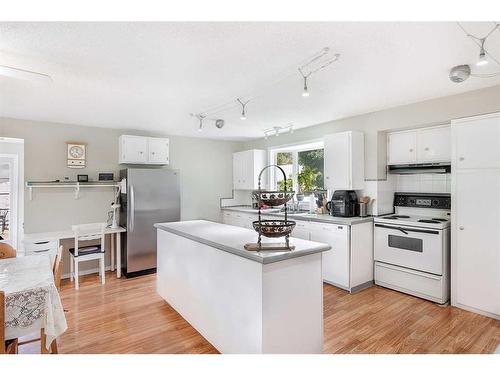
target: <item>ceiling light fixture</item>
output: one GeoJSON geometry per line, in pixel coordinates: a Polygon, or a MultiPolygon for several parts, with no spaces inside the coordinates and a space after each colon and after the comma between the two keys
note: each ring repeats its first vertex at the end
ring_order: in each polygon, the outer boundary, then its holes
{"type": "Polygon", "coordinates": [[[340,55],[339,53],[334,54],[332,58],[325,60],[325,58],[330,54],[330,50],[327,46],[317,54],[308,60],[298,68],[298,70],[302,77],[304,82],[302,94],[303,97],[307,97],[311,94],[308,89],[308,78],[313,74],[325,68],[339,59],[340,55]]]}
{"type": "Polygon", "coordinates": [[[200,114],[196,114],[195,117],[198,118],[199,122],[199,126],[198,131],[201,132],[202,132],[203,128],[203,120],[207,117],[204,115],[200,114]]]}
{"type": "Polygon", "coordinates": [[[484,48],[485,38],[481,39],[481,45],[479,57],[478,61],[476,62],[476,66],[484,66],[488,64],[488,60],[486,56],[486,53],[484,48]]]}
{"type": "Polygon", "coordinates": [[[306,76],[302,77],[304,78],[304,85],[302,95],[304,97],[308,97],[310,95],[308,91],[307,80],[308,77],[304,77],[306,76]]]}
{"type": "Polygon", "coordinates": [[[241,104],[242,110],[240,118],[242,120],[246,120],[246,115],[245,108],[246,110],[246,105],[249,101],[244,102],[239,98],[237,98],[237,101],[241,104]]]}
{"type": "Polygon", "coordinates": [[[294,132],[293,125],[294,124],[289,124],[291,125],[283,126],[275,126],[271,128],[264,130],[264,137],[266,140],[272,135],[279,137],[279,135],[287,132],[292,133],[294,132]]]}
{"type": "MultiPolygon", "coordinates": [[[[468,33],[466,29],[462,26],[460,22],[456,24],[461,28],[465,35],[473,40],[479,48],[479,58],[475,65],[479,67],[487,65],[489,61],[493,61],[500,66],[500,62],[485,48],[485,44],[490,35],[500,28],[500,23],[496,23],[487,35],[482,38],[480,38],[468,33]]],[[[471,66],[466,64],[451,67],[449,74],[449,77],[452,82],[459,83],[463,82],[470,77],[481,78],[488,78],[495,77],[500,75],[500,71],[487,73],[475,73],[471,71],[471,66]]]]}

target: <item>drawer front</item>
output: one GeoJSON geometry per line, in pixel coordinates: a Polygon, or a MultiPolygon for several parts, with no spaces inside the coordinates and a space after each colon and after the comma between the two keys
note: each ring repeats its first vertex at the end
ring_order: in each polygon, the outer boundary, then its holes
{"type": "Polygon", "coordinates": [[[375,262],[375,284],[397,290],[436,302],[441,303],[447,302],[449,295],[449,290],[445,277],[432,275],[417,271],[403,268],[378,262],[375,262]]]}

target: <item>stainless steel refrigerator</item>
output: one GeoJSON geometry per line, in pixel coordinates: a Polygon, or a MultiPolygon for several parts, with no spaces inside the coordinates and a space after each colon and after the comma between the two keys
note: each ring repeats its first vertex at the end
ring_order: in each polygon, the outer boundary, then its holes
{"type": "Polygon", "coordinates": [[[126,191],[122,191],[120,195],[120,225],[127,228],[127,232],[122,237],[121,256],[123,273],[128,277],[146,273],[154,272],[156,268],[156,253],[157,249],[156,230],[153,225],[156,223],[178,221],[180,220],[180,202],[179,171],[164,169],[129,168],[120,171],[120,180],[126,179],[126,191]]]}

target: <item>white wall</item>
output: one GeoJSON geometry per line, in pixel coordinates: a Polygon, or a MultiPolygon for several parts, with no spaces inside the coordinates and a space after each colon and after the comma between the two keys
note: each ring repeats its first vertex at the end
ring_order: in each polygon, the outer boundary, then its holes
{"type": "MultiPolygon", "coordinates": [[[[119,170],[124,167],[118,164],[118,137],[122,134],[132,134],[158,136],[167,136],[163,134],[148,134],[121,130],[39,122],[6,118],[0,118],[0,137],[13,137],[25,139],[25,181],[63,180],[66,175],[72,180],[76,180],[76,174],[88,174],[91,179],[97,180],[98,172],[114,172],[117,179],[119,170]],[[87,167],[83,169],[70,169],[66,167],[66,141],[79,141],[87,143],[87,167]]],[[[232,181],[232,153],[241,150],[242,143],[170,136],[170,168],[179,169],[181,176],[181,220],[202,219],[216,220],[220,219],[219,198],[231,195],[232,181]]],[[[112,190],[108,188],[82,189],[80,199],[73,199],[73,189],[34,189],[33,200],[29,200],[27,189],[22,187],[25,199],[25,233],[31,233],[69,229],[71,224],[101,221],[105,221],[113,198],[112,190]]]]}
{"type": "Polygon", "coordinates": [[[349,130],[359,130],[365,132],[365,178],[374,180],[386,178],[386,131],[427,126],[448,122],[452,119],[500,111],[500,85],[484,89],[472,91],[462,94],[425,101],[332,121],[302,129],[297,130],[292,134],[283,134],[278,137],[271,137],[267,140],[261,139],[254,141],[246,142],[244,149],[258,148],[263,149],[272,146],[286,145],[309,140],[316,140],[327,134],[349,130]]]}

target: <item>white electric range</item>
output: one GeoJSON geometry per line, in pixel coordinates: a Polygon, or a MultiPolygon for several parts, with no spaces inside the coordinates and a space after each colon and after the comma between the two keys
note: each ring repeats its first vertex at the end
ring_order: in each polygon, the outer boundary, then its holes
{"type": "Polygon", "coordinates": [[[451,199],[450,194],[395,193],[394,202],[395,213],[374,218],[374,240],[375,284],[410,294],[442,304],[446,303],[449,299],[450,249],[450,219],[451,199]]]}

